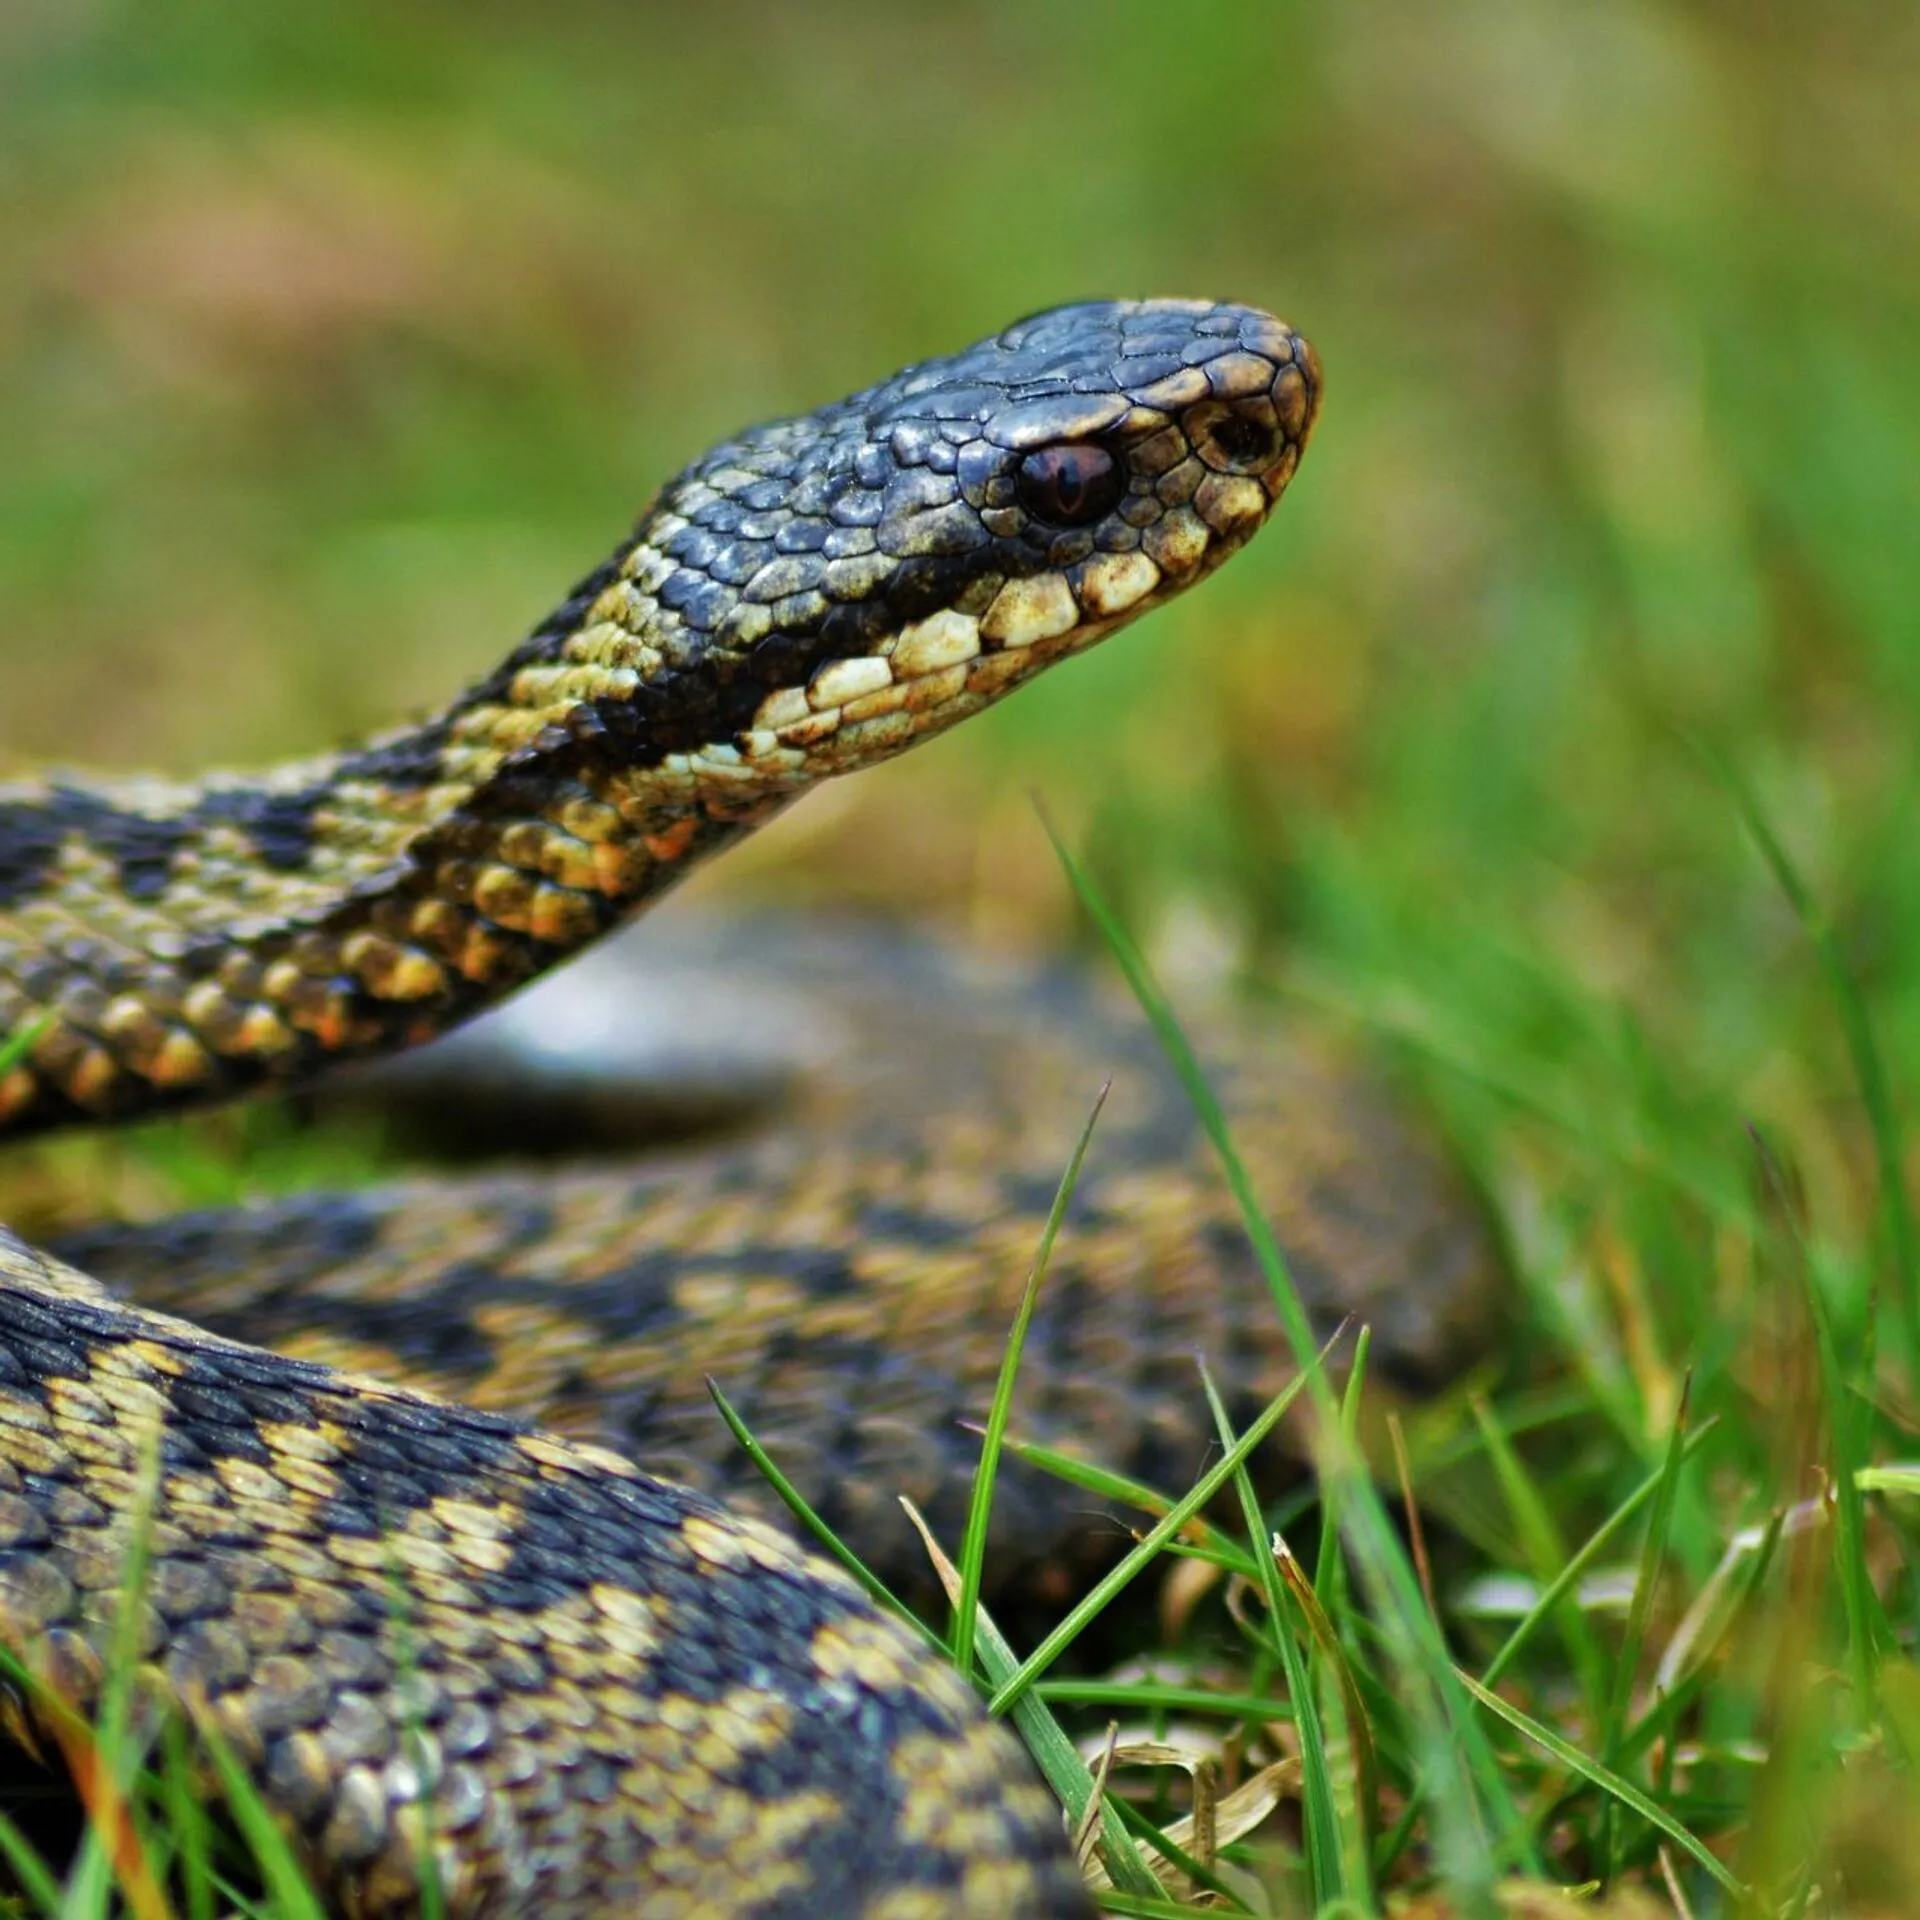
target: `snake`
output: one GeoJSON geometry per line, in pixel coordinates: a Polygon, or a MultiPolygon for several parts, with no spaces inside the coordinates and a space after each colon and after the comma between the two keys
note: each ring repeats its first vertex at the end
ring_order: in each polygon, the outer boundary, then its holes
{"type": "MultiPolygon", "coordinates": [[[[28,1757],[57,1756],[60,1718],[99,1710],[124,1617],[132,1618],[141,1711],[173,1714],[237,1759],[334,1913],[471,1915],[1068,1916],[1093,1910],[1053,1798],[970,1684],[840,1566],[796,1540],[707,1399],[715,1378],[856,1551],[910,1582],[899,1493],[955,1540],[1004,1335],[1084,1101],[1105,1074],[1116,1089],[1069,1211],[1015,1402],[1025,1431],[1168,1480],[1190,1475],[1212,1437],[1189,1354],[1206,1351],[1238,1405],[1269,1396],[1289,1364],[1230,1198],[1138,1019],[1071,976],[950,953],[869,927],[831,937],[775,919],[701,928],[692,959],[646,925],[508,1001],[813,787],[927,740],[1207,577],[1264,524],[1307,447],[1323,385],[1313,348],[1285,322],[1239,303],[1159,299],[1058,307],[810,412],[742,431],[689,464],[530,637],[443,708],[344,750],[258,771],[186,779],[48,772],[0,783],[0,1138],[167,1113],[259,1091],[362,1083],[450,1109],[437,1059],[501,1063],[510,1135],[538,1103],[514,1084],[547,1032],[587,1019],[586,1072],[599,1072],[649,990],[671,1029],[717,990],[734,1042],[757,1020],[852,1065],[777,1101],[784,1123],[635,1165],[489,1168],[28,1239],[0,1232],[0,1730],[28,1757]]],[[[1366,1312],[1410,1375],[1450,1366],[1481,1337],[1489,1242],[1446,1159],[1342,1050],[1228,1037],[1221,1084],[1306,1290],[1324,1313],[1366,1312]]],[[[1017,1465],[997,1493],[991,1554],[1044,1599],[1078,1550],[1111,1554],[1120,1524],[1017,1465]]]]}

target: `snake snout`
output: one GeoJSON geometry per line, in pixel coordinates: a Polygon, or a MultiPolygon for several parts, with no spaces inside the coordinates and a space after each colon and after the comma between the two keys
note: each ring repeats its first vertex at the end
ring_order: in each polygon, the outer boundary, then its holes
{"type": "Polygon", "coordinates": [[[1195,480],[1192,507],[1225,550],[1237,545],[1262,523],[1295,473],[1317,415],[1323,385],[1319,362],[1309,343],[1279,320],[1247,310],[1236,347],[1205,364],[1206,393],[1181,409],[1177,422],[1195,480]]]}
{"type": "Polygon", "coordinates": [[[1242,349],[1208,366],[1210,396],[1185,410],[1181,425],[1196,455],[1214,473],[1255,477],[1266,484],[1269,498],[1276,497],[1292,474],[1317,417],[1322,381],[1317,355],[1304,339],[1274,322],[1279,338],[1271,352],[1242,349]]]}

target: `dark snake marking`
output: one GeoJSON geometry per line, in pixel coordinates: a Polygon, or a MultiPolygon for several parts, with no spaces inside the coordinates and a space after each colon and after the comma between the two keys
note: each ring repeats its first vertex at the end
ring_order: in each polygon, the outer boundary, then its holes
{"type": "MultiPolygon", "coordinates": [[[[153,1569],[139,1639],[147,1692],[226,1738],[341,1913],[413,1912],[429,1861],[455,1914],[1041,1915],[1088,1910],[1052,1804],[966,1685],[833,1570],[752,1515],[655,1476],[667,1467],[733,1495],[738,1471],[687,1409],[711,1342],[730,1339],[771,1438],[843,1484],[845,1517],[872,1536],[892,1488],[944,1474],[1032,1238],[1033,1215],[1064,1156],[1056,1117],[1006,1083],[972,1122],[961,1111],[811,1122],[812,1170],[789,1132],[723,1155],[709,1176],[419,1186],[68,1244],[138,1290],[136,1306],[49,1254],[0,1238],[0,1643],[81,1712],[96,1704],[135,1513],[153,1492],[153,1569]]],[[[16,1134],[210,1100],[428,1038],[585,944],[817,781],[902,751],[1203,577],[1260,526],[1295,468],[1319,399],[1311,350],[1270,315],[1204,302],[1069,307],[709,452],[666,487],[630,539],[497,669],[435,715],[341,755],[193,783],[63,777],[0,787],[0,1028],[34,1035],[0,1083],[0,1130],[16,1134]]],[[[1187,1323],[1231,1266],[1232,1230],[1198,1181],[1188,1125],[1147,1091],[1090,1186],[1036,1352],[1037,1428],[1127,1458],[1130,1396],[1172,1468],[1186,1444],[1166,1349],[1243,1324],[1253,1385],[1269,1368],[1247,1303],[1187,1323]]],[[[1281,1208],[1302,1260],[1383,1301],[1433,1275],[1428,1320],[1456,1318],[1484,1244],[1443,1174],[1339,1069],[1306,1068],[1273,1144],[1297,1173],[1281,1208]]],[[[954,1085],[1060,1064],[1032,1044],[972,1057],[954,1085]]],[[[0,1722],[29,1743],[47,1732],[32,1701],[6,1701],[0,1722]]],[[[1007,1513],[1048,1514],[1040,1496],[1010,1487],[1007,1513]]]]}

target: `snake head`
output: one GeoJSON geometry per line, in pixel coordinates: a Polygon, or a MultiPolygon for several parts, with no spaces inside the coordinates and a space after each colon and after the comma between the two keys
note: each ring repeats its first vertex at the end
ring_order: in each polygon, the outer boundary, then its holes
{"type": "Polygon", "coordinates": [[[177,1104],[427,1035],[594,936],[817,781],[870,764],[949,726],[1202,577],[1258,529],[1293,473],[1318,408],[1320,370],[1307,343],[1269,314],[1236,305],[1162,300],[1081,304],[1034,316],[956,354],[918,364],[843,401],[735,435],[670,481],[634,533],[492,672],[438,712],[325,758],[197,782],[56,780],[0,789],[0,1036],[47,1021],[27,1061],[0,1075],[0,1131],[177,1104]],[[102,900],[116,907],[111,938],[93,920],[102,900]]]}
{"type": "Polygon", "coordinates": [[[1282,322],[1251,308],[1192,300],[1085,303],[1039,313],[962,352],[913,367],[833,408],[744,437],[719,469],[695,470],[687,533],[670,536],[668,552],[705,554],[716,511],[733,538],[768,527],[752,506],[775,489],[736,476],[780,473],[786,519],[770,529],[774,553],[739,585],[743,602],[721,618],[717,636],[743,635],[773,676],[743,731],[749,751],[784,762],[801,750],[809,776],[862,764],[956,720],[1202,577],[1262,525],[1295,470],[1316,414],[1322,378],[1310,346],[1282,322]]]}
{"type": "Polygon", "coordinates": [[[1294,472],[1317,412],[1322,376],[1310,345],[1284,323],[1254,308],[1198,300],[1082,303],[1035,315],[957,353],[918,364],[836,404],[748,430],[710,450],[667,485],[627,546],[543,625],[480,697],[521,707],[521,738],[556,722],[577,738],[583,729],[631,766],[663,767],[746,800],[866,765],[951,724],[1201,578],[1260,527],[1294,472]]]}
{"type": "Polygon", "coordinates": [[[1104,625],[1189,583],[1258,528],[1292,476],[1317,412],[1321,378],[1311,347],[1283,323],[1253,308],[1161,299],[1075,305],[1033,316],[961,355],[902,374],[867,397],[866,425],[897,465],[877,530],[879,547],[904,562],[908,599],[931,588],[942,569],[913,567],[915,556],[982,556],[971,591],[954,596],[983,603],[982,632],[988,647],[1024,647],[1086,621],[1104,625]]]}

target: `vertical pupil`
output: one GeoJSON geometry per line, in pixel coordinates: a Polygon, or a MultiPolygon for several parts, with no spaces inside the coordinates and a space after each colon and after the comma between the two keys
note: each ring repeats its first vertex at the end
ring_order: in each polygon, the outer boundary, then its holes
{"type": "Polygon", "coordinates": [[[1124,492],[1124,478],[1112,455],[1099,446],[1058,445],[1030,453],[1019,469],[1019,486],[1028,511],[1044,522],[1060,525],[1081,526],[1098,517],[1124,492]]]}

